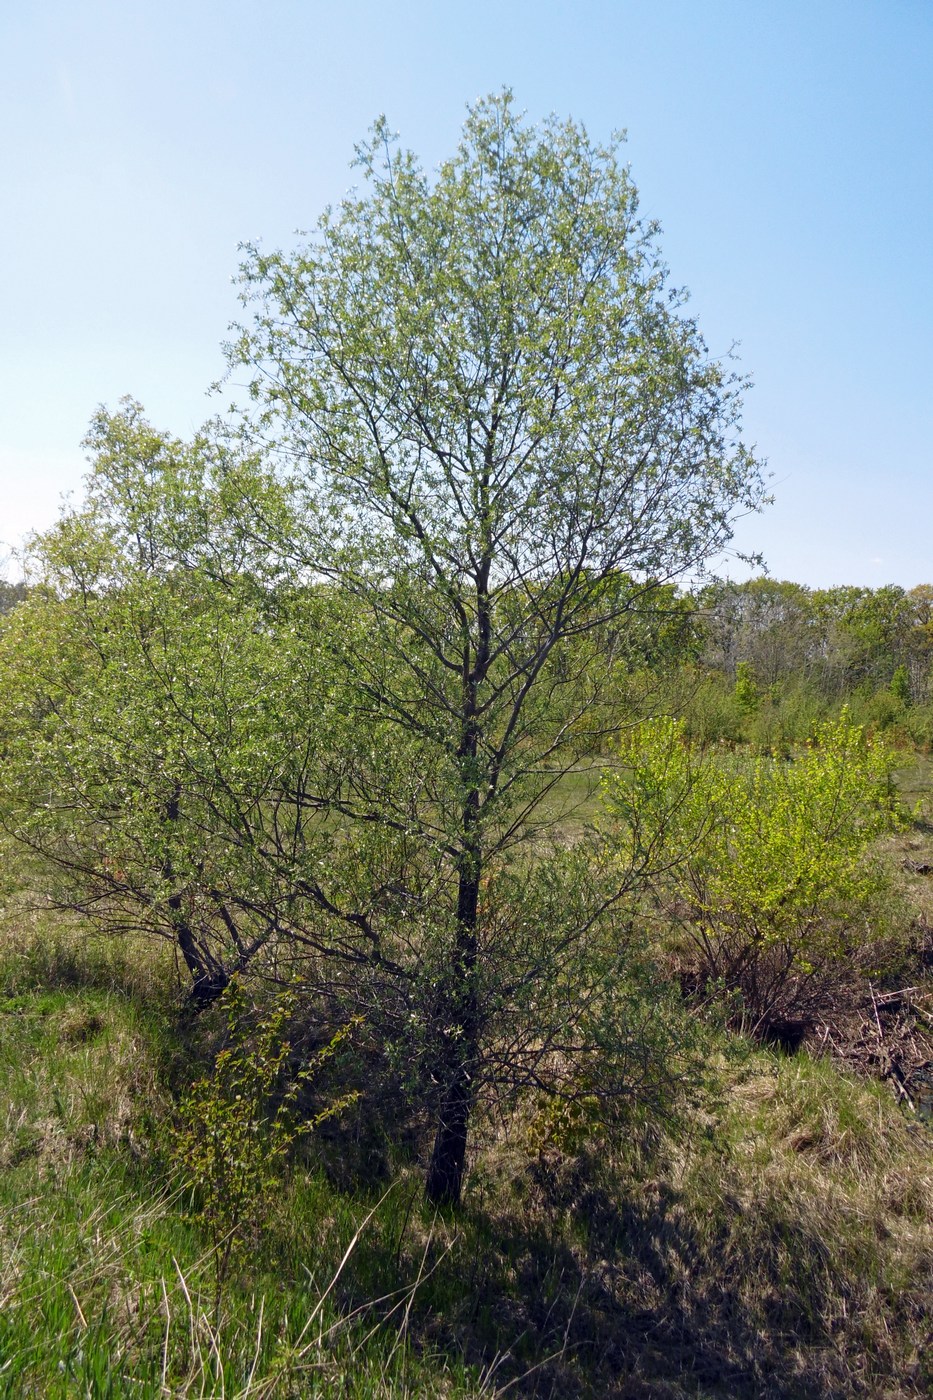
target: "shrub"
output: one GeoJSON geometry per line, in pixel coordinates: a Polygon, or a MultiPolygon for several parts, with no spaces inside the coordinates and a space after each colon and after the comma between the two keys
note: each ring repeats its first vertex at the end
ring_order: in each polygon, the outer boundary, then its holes
{"type": "Polygon", "coordinates": [[[685,733],[690,739],[701,745],[716,743],[734,744],[743,741],[747,715],[724,677],[713,672],[706,672],[686,667],[673,684],[670,699],[671,708],[683,718],[685,733]]]}
{"type": "Polygon", "coordinates": [[[909,674],[906,666],[902,664],[895,669],[890,684],[890,692],[905,708],[911,704],[911,690],[909,674]]]}
{"type": "Polygon", "coordinates": [[[200,1216],[208,1229],[215,1252],[215,1272],[218,1300],[231,1259],[258,1233],[270,1210],[281,1173],[293,1141],[335,1115],[359,1096],[354,1092],[333,1101],[311,1118],[301,1122],[295,1110],[299,1091],[313,1079],[350,1031],[346,1027],[297,1069],[289,1064],[290,1045],[284,1034],[296,1006],[292,990],[280,995],[269,1009],[253,1017],[240,978],[234,976],[221,998],[227,1025],[226,1045],[216,1054],[213,1074],[196,1082],[182,1101],[173,1141],[173,1156],[178,1173],[193,1191],[200,1216]]]}
{"type": "Polygon", "coordinates": [[[735,1014],[746,1029],[765,1038],[799,1036],[839,971],[878,947],[870,921],[890,883],[887,869],[870,851],[877,837],[897,822],[891,778],[896,761],[890,749],[853,724],[845,711],[839,719],[818,726],[816,737],[787,762],[766,756],[748,759],[691,747],[680,722],[663,718],[635,730],[627,745],[625,769],[604,779],[604,793],[622,860],[640,862],[663,909],[683,932],[698,986],[735,998],[735,1014]]]}
{"type": "Polygon", "coordinates": [[[921,705],[913,705],[907,713],[906,722],[912,743],[928,752],[933,746],[933,704],[928,703],[921,705]]]}
{"type": "Polygon", "coordinates": [[[884,688],[869,694],[857,694],[853,699],[852,711],[856,719],[869,730],[881,732],[887,734],[903,725],[907,713],[903,699],[889,688],[884,688]]]}
{"type": "Polygon", "coordinates": [[[741,710],[745,713],[753,713],[759,708],[762,698],[761,690],[756,681],[751,667],[747,661],[738,663],[734,691],[734,697],[741,710]]]}

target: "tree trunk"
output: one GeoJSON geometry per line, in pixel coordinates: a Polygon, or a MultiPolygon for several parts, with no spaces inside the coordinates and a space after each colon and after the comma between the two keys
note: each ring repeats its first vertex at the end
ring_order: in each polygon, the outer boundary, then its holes
{"type": "Polygon", "coordinates": [[[469,1118],[472,1106],[471,1073],[465,1063],[448,1087],[443,1103],[427,1176],[425,1190],[428,1201],[437,1206],[457,1205],[461,1196],[467,1146],[469,1118]]]}
{"type": "MultiPolygon", "coordinates": [[[[181,894],[174,894],[167,901],[178,949],[181,953],[192,980],[191,999],[201,1005],[206,1005],[217,999],[223,992],[228,984],[229,978],[224,968],[214,960],[204,948],[199,945],[189,921],[185,918],[181,894]]],[[[176,785],[166,805],[165,813],[166,821],[172,823],[179,821],[180,803],[180,788],[176,785]]],[[[162,869],[164,880],[171,882],[175,878],[170,856],[166,853],[162,869]]]]}
{"type": "Polygon", "coordinates": [[[478,1047],[478,1003],[475,979],[477,948],[477,926],[480,864],[476,856],[465,857],[459,878],[457,940],[453,971],[453,996],[454,1012],[446,1029],[450,1039],[450,1054],[446,1067],[446,1081],[426,1184],[426,1196],[431,1203],[440,1206],[457,1204],[461,1194],[465,1163],[469,1122],[475,1095],[475,1075],[478,1047]]]}
{"type": "MultiPolygon", "coordinates": [[[[461,729],[457,755],[462,785],[456,940],[451,976],[452,994],[447,1024],[442,1028],[448,1039],[443,1092],[436,1135],[426,1181],[426,1197],[434,1205],[457,1205],[462,1191],[470,1115],[473,1109],[478,1058],[480,1013],[476,980],[479,894],[483,860],[482,812],[483,792],[477,763],[481,738],[477,693],[487,677],[490,655],[491,618],[488,588],[492,554],[488,541],[476,580],[477,612],[476,651],[472,663],[469,646],[463,653],[461,729]]],[[[484,501],[488,494],[488,471],[480,486],[484,501]]]]}
{"type": "Polygon", "coordinates": [[[206,954],[198,944],[190,924],[183,916],[181,897],[176,895],[169,898],[168,905],[171,910],[177,944],[192,979],[191,999],[199,1004],[206,1005],[214,1001],[223,993],[229,982],[229,978],[224,968],[206,954]]]}

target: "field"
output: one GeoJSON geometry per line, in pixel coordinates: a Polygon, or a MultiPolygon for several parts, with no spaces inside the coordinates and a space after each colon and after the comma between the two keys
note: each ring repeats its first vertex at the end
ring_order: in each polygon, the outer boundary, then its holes
{"type": "MultiPolygon", "coordinates": [[[[11,1396],[694,1396],[922,1395],[929,1393],[933,1286],[933,1137],[919,1115],[900,1107],[891,1087],[804,1052],[788,1055],[754,1047],[710,1024],[705,1028],[706,1084],[673,1124],[637,1123],[608,1148],[597,1123],[581,1134],[545,1132],[532,1104],[510,1124],[479,1122],[463,1205],[446,1213],[427,1208],[413,1148],[393,1139],[373,1103],[325,1127],[298,1154],[263,1206],[262,1228],[224,1276],[218,1272],[218,1250],[171,1158],[172,1122],[193,1061],[208,1066],[216,1027],[185,1012],[170,963],[145,948],[102,942],[81,922],[37,911],[12,895],[4,914],[0,1022],[2,1112],[0,1220],[0,1394],[11,1396]]],[[[933,830],[920,817],[891,841],[894,859],[933,861],[933,830]]],[[[931,764],[925,759],[900,773],[899,788],[913,807],[930,792],[931,764]]],[[[922,919],[930,908],[931,877],[907,871],[908,897],[922,919]]],[[[587,790],[582,779],[565,795],[573,823],[585,819],[587,790]]]]}

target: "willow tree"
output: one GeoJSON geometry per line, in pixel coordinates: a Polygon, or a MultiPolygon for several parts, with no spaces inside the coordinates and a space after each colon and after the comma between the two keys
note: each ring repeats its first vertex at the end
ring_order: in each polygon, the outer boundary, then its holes
{"type": "Polygon", "coordinates": [[[230,348],[231,373],[250,370],[249,432],[278,458],[299,506],[289,538],[268,538],[304,579],[329,579],[358,600],[366,645],[347,651],[356,689],[374,728],[416,741],[431,779],[419,794],[367,793],[363,784],[331,797],[345,820],[381,824],[416,840],[445,876],[431,916],[435,935],[446,911],[448,938],[435,1004],[443,1024],[433,1073],[440,1092],[427,1194],[437,1203],[458,1199],[485,1037],[489,988],[534,979],[534,970],[518,973],[497,940],[485,894],[508,849],[534,829],[542,798],[600,729],[605,665],[598,639],[651,600],[654,589],[714,556],[728,541],[735,516],[761,502],[761,471],[739,439],[741,380],[710,355],[659,257],[654,224],[644,222],[618,142],[600,146],[572,121],[527,125],[504,92],[470,107],[458,150],[432,177],[380,121],[356,154],[363,187],[321,218],[316,231],[297,251],[269,253],[247,245],[242,271],[243,301],[253,314],[230,348]]]}

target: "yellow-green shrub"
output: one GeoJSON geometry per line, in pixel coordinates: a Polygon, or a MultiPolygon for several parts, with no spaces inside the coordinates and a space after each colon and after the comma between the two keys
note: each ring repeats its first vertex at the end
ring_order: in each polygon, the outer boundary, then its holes
{"type": "Polygon", "coordinates": [[[808,1016],[831,974],[872,942],[870,920],[889,884],[889,874],[871,849],[877,837],[897,822],[891,778],[896,761],[889,748],[852,723],[845,711],[839,719],[825,722],[789,762],[768,755],[749,758],[689,745],[681,722],[659,718],[640,727],[627,739],[624,767],[604,779],[604,798],[614,822],[612,836],[624,860],[643,869],[657,899],[683,930],[701,982],[738,998],[745,1027],[763,1034],[787,1018],[808,1016]]]}

